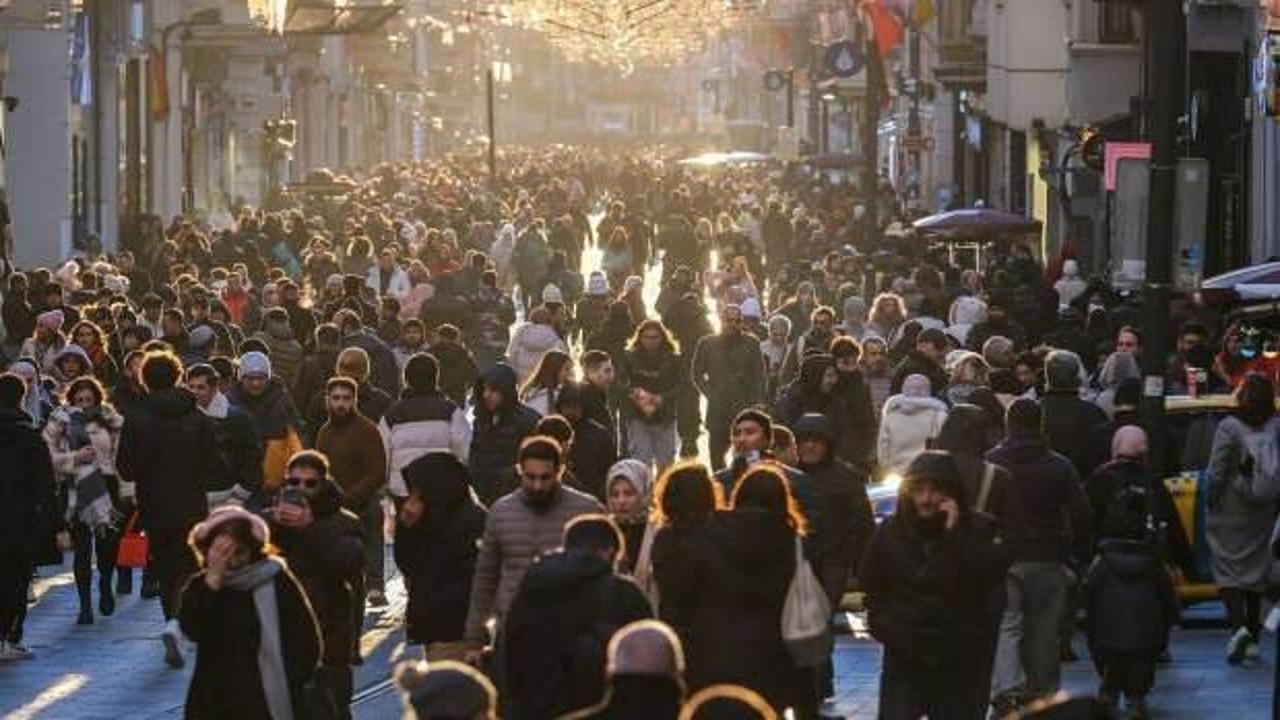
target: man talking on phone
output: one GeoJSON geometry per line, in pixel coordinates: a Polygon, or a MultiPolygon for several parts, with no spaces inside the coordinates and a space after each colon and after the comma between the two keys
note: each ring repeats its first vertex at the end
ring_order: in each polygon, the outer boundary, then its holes
{"type": "Polygon", "coordinates": [[[272,537],[303,587],[315,613],[323,636],[323,655],[320,676],[333,695],[339,718],[348,718],[353,686],[352,665],[356,660],[363,615],[363,603],[358,594],[363,570],[363,546],[360,518],[343,507],[343,492],[330,476],[328,459],[316,450],[295,453],[288,461],[284,483],[271,508],[272,537]]]}

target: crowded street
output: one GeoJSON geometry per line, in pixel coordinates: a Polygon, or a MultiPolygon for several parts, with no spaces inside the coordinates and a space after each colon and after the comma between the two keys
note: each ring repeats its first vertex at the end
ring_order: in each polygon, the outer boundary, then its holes
{"type": "Polygon", "coordinates": [[[193,720],[831,720],[1142,720],[1148,718],[1280,718],[1280,38],[1280,2],[889,0],[179,0],[0,1],[0,719],[189,718],[193,720]]]}

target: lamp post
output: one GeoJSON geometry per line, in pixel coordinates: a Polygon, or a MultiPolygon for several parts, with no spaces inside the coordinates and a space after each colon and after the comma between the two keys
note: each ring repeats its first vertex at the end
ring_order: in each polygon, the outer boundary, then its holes
{"type": "Polygon", "coordinates": [[[789,68],[785,70],[773,69],[766,71],[764,79],[765,87],[773,93],[786,88],[786,124],[787,128],[793,128],[795,119],[794,114],[795,93],[794,82],[794,68],[789,68]]]}

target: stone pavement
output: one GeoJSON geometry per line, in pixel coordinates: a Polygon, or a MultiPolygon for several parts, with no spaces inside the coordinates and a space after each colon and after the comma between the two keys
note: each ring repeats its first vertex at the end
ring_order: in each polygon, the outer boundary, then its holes
{"type": "MultiPolygon", "coordinates": [[[[179,717],[194,655],[182,672],[166,669],[158,636],[163,626],[158,600],[142,601],[136,594],[120,598],[116,614],[86,627],[75,626],[77,603],[69,567],[44,569],[36,585],[38,601],[30,610],[26,640],[38,656],[32,661],[0,664],[0,718],[23,720],[34,718],[89,720],[124,717],[148,719],[179,717]]],[[[1154,717],[1188,720],[1218,716],[1232,720],[1250,720],[1269,717],[1274,656],[1274,635],[1263,639],[1264,663],[1231,668],[1222,660],[1226,631],[1211,626],[1215,608],[1202,608],[1191,613],[1197,628],[1175,631],[1172,648],[1173,663],[1160,669],[1151,702],[1154,717]]],[[[400,626],[404,599],[398,576],[389,583],[390,609],[368,612],[363,641],[367,662],[356,670],[354,716],[363,720],[394,720],[400,718],[400,702],[389,681],[392,665],[407,655],[400,626]]],[[[880,648],[864,634],[860,618],[853,618],[854,635],[840,636],[836,651],[837,695],[834,712],[848,718],[870,719],[876,716],[880,648]]],[[[1069,691],[1086,694],[1096,689],[1096,678],[1087,659],[1065,666],[1064,681],[1069,691]]],[[[1077,637],[1076,650],[1084,652],[1084,639],[1077,637]]]]}
{"type": "MultiPolygon", "coordinates": [[[[117,598],[117,611],[109,618],[96,617],[94,625],[76,626],[78,607],[68,556],[66,566],[43,568],[35,585],[38,601],[28,611],[25,642],[37,656],[32,660],[0,664],[0,719],[55,718],[59,720],[101,720],[125,717],[141,719],[180,717],[194,661],[194,646],[187,644],[187,665],[180,671],[165,667],[159,633],[164,629],[159,599],[143,600],[137,595],[141,574],[135,574],[134,594],[117,598]]],[[[355,692],[375,693],[388,685],[392,667],[404,652],[402,625],[404,594],[402,580],[388,574],[390,607],[367,612],[362,647],[367,662],[355,669],[355,692]]]]}

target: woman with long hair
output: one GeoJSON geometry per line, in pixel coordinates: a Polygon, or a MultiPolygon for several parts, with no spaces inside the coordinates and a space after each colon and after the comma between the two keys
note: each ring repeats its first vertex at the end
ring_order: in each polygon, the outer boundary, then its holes
{"type": "Polygon", "coordinates": [[[677,422],[676,403],[686,386],[678,344],[660,320],[646,320],[639,325],[632,336],[619,368],[618,387],[627,395],[629,402],[624,405],[623,414],[626,431],[627,454],[647,464],[654,465],[660,470],[674,461],[677,449],[677,422]]]}
{"type": "Polygon", "coordinates": [[[728,511],[715,513],[708,523],[701,551],[696,554],[691,576],[697,579],[690,615],[688,678],[693,689],[720,683],[739,684],[760,692],[780,714],[790,707],[798,717],[812,717],[817,708],[816,679],[811,670],[797,666],[781,636],[781,614],[796,568],[796,545],[807,532],[807,522],[799,510],[781,466],[767,462],[754,465],[737,481],[728,511]]]}
{"type": "Polygon", "coordinates": [[[536,369],[528,378],[522,387],[520,393],[520,401],[543,416],[552,414],[560,389],[573,379],[574,365],[570,356],[564,351],[553,349],[543,355],[536,369]]]}
{"type": "Polygon", "coordinates": [[[111,357],[104,332],[94,323],[87,320],[82,320],[73,326],[71,333],[71,341],[82,349],[88,356],[93,368],[94,375],[104,387],[113,387],[118,378],[119,372],[117,362],[111,357]]]}
{"type": "Polygon", "coordinates": [[[704,463],[688,460],[673,465],[660,475],[653,491],[654,505],[650,523],[656,530],[647,562],[643,547],[638,555],[635,577],[656,607],[660,618],[675,629],[687,648],[690,642],[693,603],[698,589],[697,556],[705,546],[706,528],[713,513],[723,506],[722,490],[704,463]]]}
{"type": "Polygon", "coordinates": [[[888,340],[893,339],[896,330],[906,319],[906,308],[902,297],[892,292],[881,292],[873,301],[868,324],[869,328],[876,334],[888,340]]]}
{"type": "Polygon", "coordinates": [[[237,506],[219,508],[192,530],[188,542],[203,569],[188,581],[181,597],[179,620],[182,632],[197,645],[196,663],[183,712],[188,719],[233,718],[240,720],[280,720],[307,716],[305,685],[313,678],[321,655],[321,638],[318,624],[301,585],[271,543],[267,522],[237,506]]]}
{"type": "Polygon", "coordinates": [[[115,469],[115,457],[123,418],[106,400],[105,390],[96,378],[85,376],[73,380],[69,385],[60,406],[51,414],[43,432],[60,485],[60,495],[65,501],[67,522],[72,536],[74,555],[74,575],[80,603],[77,624],[91,624],[94,620],[91,595],[93,561],[96,550],[99,593],[98,611],[104,616],[112,615],[116,607],[112,584],[121,521],[133,504],[133,484],[122,482],[115,469]]]}
{"type": "Polygon", "coordinates": [[[1272,559],[1269,545],[1276,514],[1276,498],[1272,489],[1280,485],[1275,459],[1277,436],[1280,426],[1275,410],[1275,391],[1270,379],[1259,373],[1248,373],[1236,390],[1237,411],[1217,426],[1208,468],[1208,512],[1206,522],[1206,537],[1210,550],[1214,579],[1220,588],[1232,634],[1227,650],[1227,661],[1233,665],[1258,656],[1258,640],[1260,636],[1262,592],[1267,589],[1272,559]]]}

